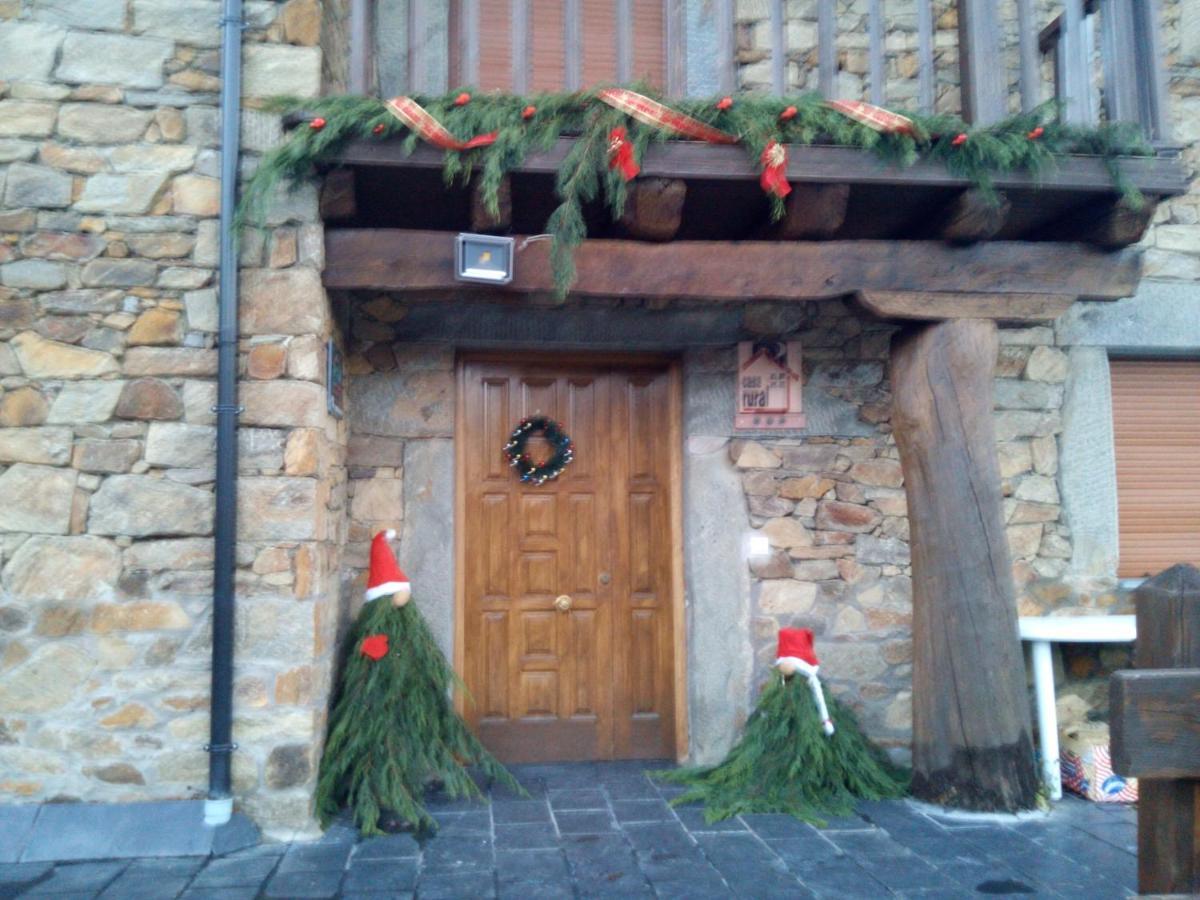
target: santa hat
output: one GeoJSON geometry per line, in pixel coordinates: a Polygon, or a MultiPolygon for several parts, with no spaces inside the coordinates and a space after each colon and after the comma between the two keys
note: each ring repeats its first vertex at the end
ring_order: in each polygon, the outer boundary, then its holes
{"type": "Polygon", "coordinates": [[[831,736],[834,732],[834,727],[829,714],[821,684],[818,677],[819,663],[813,647],[813,634],[810,629],[800,628],[782,628],[779,633],[777,658],[774,664],[787,674],[799,672],[806,677],[820,716],[825,734],[831,736]]]}
{"type": "Polygon", "coordinates": [[[367,601],[371,601],[383,596],[394,595],[400,593],[407,595],[410,590],[409,579],[400,568],[388,542],[395,539],[397,533],[390,529],[376,534],[371,545],[368,580],[365,595],[367,601]]]}

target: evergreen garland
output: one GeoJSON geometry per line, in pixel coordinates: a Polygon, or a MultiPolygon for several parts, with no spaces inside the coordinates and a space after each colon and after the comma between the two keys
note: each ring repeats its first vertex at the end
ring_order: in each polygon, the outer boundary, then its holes
{"type": "Polygon", "coordinates": [[[742,737],[723,762],[714,767],[679,769],[653,773],[662,780],[686,784],[690,789],[672,800],[673,805],[698,801],[704,803],[706,820],[710,823],[744,813],[785,813],[821,826],[824,816],[840,817],[852,814],[857,799],[877,800],[904,796],[908,787],[908,777],[864,737],[852,713],[834,698],[827,698],[835,733],[825,736],[813,697],[803,676],[795,676],[786,681],[774,674],[762,693],[742,737]]]}
{"type": "Polygon", "coordinates": [[[321,762],[315,797],[317,815],[325,828],[343,807],[350,807],[355,823],[364,835],[379,834],[381,815],[396,816],[423,833],[438,828],[422,802],[425,789],[439,781],[448,796],[482,798],[481,791],[464,766],[477,764],[483,775],[521,794],[525,793],[505,768],[491,756],[456,713],[448,697],[451,687],[462,687],[413,602],[396,609],[387,597],[367,603],[347,636],[342,674],[321,762]],[[362,652],[364,639],[387,636],[387,653],[376,661],[362,652]]]}
{"type": "MultiPolygon", "coordinates": [[[[924,158],[937,160],[993,197],[992,176],[997,172],[1020,170],[1042,172],[1063,156],[1080,154],[1105,158],[1117,189],[1134,208],[1142,203],[1136,188],[1121,174],[1119,157],[1154,155],[1137,126],[1123,122],[1087,129],[1060,123],[1054,102],[985,128],[972,128],[955,116],[909,116],[915,124],[912,133],[881,133],[826,106],[818,94],[784,97],[745,94],[720,107],[714,99],[671,99],[671,108],[734,135],[756,164],[769,140],[789,145],[835,145],[857,148],[904,167],[924,158]]],[[[608,138],[613,127],[625,126],[639,160],[650,143],[670,140],[673,134],[637,121],[599,101],[594,90],[520,97],[492,93],[473,95],[463,104],[460,91],[415,99],[460,140],[496,131],[495,143],[467,151],[446,151],[443,171],[447,184],[465,183],[478,171],[485,207],[497,213],[499,187],[505,174],[521,165],[529,152],[549,149],[560,136],[578,138],[556,175],[559,204],[545,226],[553,238],[552,256],[557,290],[564,297],[574,279],[572,252],[587,236],[583,207],[602,193],[615,219],[622,213],[626,192],[625,180],[608,165],[608,138]]],[[[243,197],[238,221],[260,221],[278,185],[310,178],[316,165],[333,159],[350,139],[384,140],[402,137],[404,151],[409,154],[420,139],[391,115],[379,98],[340,95],[313,100],[281,98],[271,104],[272,110],[322,118],[322,128],[300,127],[261,159],[243,197]]],[[[771,197],[773,218],[784,214],[779,198],[771,197]]],[[[635,89],[658,100],[659,96],[639,84],[635,89]]]]}

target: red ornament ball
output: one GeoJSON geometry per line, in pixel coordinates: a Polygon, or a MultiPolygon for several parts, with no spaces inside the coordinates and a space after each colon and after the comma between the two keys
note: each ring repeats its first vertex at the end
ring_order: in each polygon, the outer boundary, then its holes
{"type": "Polygon", "coordinates": [[[524,120],[530,120],[536,113],[536,106],[530,105],[523,108],[521,115],[524,120]]]}
{"type": "Polygon", "coordinates": [[[454,101],[454,106],[463,106],[470,102],[471,97],[470,97],[469,93],[464,92],[457,95],[454,101]]]}
{"type": "Polygon", "coordinates": [[[1028,132],[1027,137],[1030,140],[1036,140],[1044,134],[1044,129],[1042,126],[1038,126],[1028,132]]]}
{"type": "Polygon", "coordinates": [[[730,109],[733,104],[733,99],[729,95],[722,98],[715,104],[717,109],[723,111],[730,109]]]}
{"type": "Polygon", "coordinates": [[[381,123],[375,126],[372,130],[375,135],[382,135],[385,130],[385,125],[381,123]]]}
{"type": "Polygon", "coordinates": [[[364,639],[360,648],[360,652],[365,656],[375,661],[377,661],[387,655],[388,651],[388,637],[385,633],[384,634],[372,635],[364,639]]]}
{"type": "Polygon", "coordinates": [[[965,133],[959,133],[951,142],[952,146],[959,147],[966,143],[968,139],[968,135],[965,133]]]}
{"type": "Polygon", "coordinates": [[[310,121],[309,126],[313,131],[318,131],[324,128],[327,124],[326,119],[320,117],[316,117],[310,121]]]}
{"type": "Polygon", "coordinates": [[[798,111],[795,106],[789,105],[780,114],[779,119],[782,121],[788,121],[792,119],[797,115],[798,111]]]}

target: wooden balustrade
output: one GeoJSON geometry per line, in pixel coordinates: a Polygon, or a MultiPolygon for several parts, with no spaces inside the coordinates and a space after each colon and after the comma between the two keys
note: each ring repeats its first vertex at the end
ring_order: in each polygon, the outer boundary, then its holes
{"type": "MultiPolygon", "coordinates": [[[[447,6],[438,0],[350,0],[349,83],[353,91],[435,91],[461,84],[521,93],[550,87],[577,89],[598,81],[650,80],[671,96],[733,92],[743,79],[734,0],[455,0],[447,6]],[[391,30],[408,34],[407,58],[387,71],[408,73],[382,86],[372,47],[381,18],[395,20],[391,30]]],[[[887,46],[889,15],[916,16],[916,89],[899,100],[924,112],[961,112],[968,121],[987,125],[1017,109],[1030,110],[1050,95],[1061,101],[1065,120],[1086,125],[1102,120],[1139,122],[1157,142],[1169,142],[1165,73],[1162,64],[1158,0],[1058,0],[1053,17],[1039,29],[1035,0],[1016,0],[1016,40],[1006,43],[1006,29],[994,0],[958,0],[959,72],[939,71],[933,0],[867,0],[866,76],[860,98],[885,106],[898,100],[888,95],[889,52],[887,46]],[[940,81],[960,85],[961,109],[949,109],[937,95],[940,81]],[[1015,70],[1019,101],[1010,97],[1009,69],[1015,70]]],[[[809,64],[811,47],[791,47],[785,0],[767,0],[765,20],[755,30],[768,38],[769,67],[767,88],[778,95],[794,90],[796,64],[809,64]]],[[[839,38],[857,24],[839,22],[836,0],[816,0],[815,82],[822,94],[834,99],[839,93],[839,38]]]]}

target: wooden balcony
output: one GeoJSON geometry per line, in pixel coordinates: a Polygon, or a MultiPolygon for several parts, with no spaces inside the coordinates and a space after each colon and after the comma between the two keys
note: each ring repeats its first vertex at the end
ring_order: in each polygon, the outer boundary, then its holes
{"type": "Polygon", "coordinates": [[[1140,123],[1152,140],[1165,145],[1170,141],[1157,0],[1015,0],[1013,16],[1005,18],[995,0],[961,0],[948,8],[931,0],[810,0],[806,3],[763,0],[441,0],[349,0],[347,89],[356,94],[434,93],[461,86],[518,93],[577,89],[601,83],[647,81],[672,96],[725,94],[737,89],[763,89],[778,94],[817,90],[830,99],[859,99],[894,108],[962,115],[969,122],[986,124],[1056,97],[1063,105],[1063,115],[1072,122],[1130,121],[1140,123]]]}

